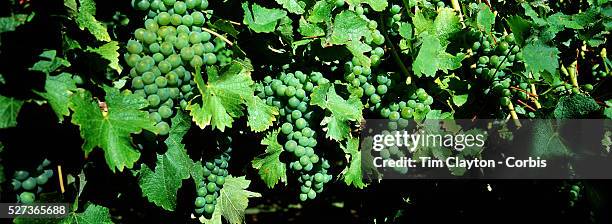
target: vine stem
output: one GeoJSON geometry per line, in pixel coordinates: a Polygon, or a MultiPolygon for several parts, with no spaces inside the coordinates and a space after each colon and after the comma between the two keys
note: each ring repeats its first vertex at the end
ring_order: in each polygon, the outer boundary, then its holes
{"type": "Polygon", "coordinates": [[[453,7],[453,9],[459,13],[459,17],[460,21],[462,24],[463,28],[467,27],[464,21],[464,17],[461,9],[461,5],[459,1],[460,0],[451,0],[451,3],[453,7]]]}
{"type": "Polygon", "coordinates": [[[405,66],[396,50],[394,45],[391,41],[387,33],[386,27],[382,16],[380,16],[379,19],[379,24],[381,24],[381,26],[385,40],[385,43],[390,50],[391,48],[391,53],[393,58],[396,63],[400,68],[401,72],[406,76],[406,84],[408,85],[412,84],[412,78],[406,66],[405,66]]]}
{"type": "Polygon", "coordinates": [[[233,46],[233,42],[232,42],[226,38],[222,35],[221,35],[218,33],[214,31],[204,27],[202,27],[202,29],[218,37],[227,43],[231,46],[233,46]]]}
{"type": "Polygon", "coordinates": [[[520,100],[517,100],[518,103],[524,106],[532,111],[534,111],[535,113],[536,109],[535,109],[526,103],[520,100]]]}
{"type": "Polygon", "coordinates": [[[517,127],[521,127],[522,126],[518,118],[518,116],[512,103],[511,101],[509,105],[508,103],[508,109],[510,110],[510,114],[512,119],[514,123],[517,127]]]}
{"type": "Polygon", "coordinates": [[[63,178],[62,168],[61,165],[59,165],[57,166],[59,182],[61,193],[64,193],[65,191],[64,183],[63,178]]]}
{"type": "MultiPolygon", "coordinates": [[[[531,89],[531,93],[535,96],[534,97],[532,101],[533,101],[537,109],[541,109],[542,106],[541,105],[539,102],[537,93],[535,84],[533,83],[530,84],[531,89]]],[[[528,78],[533,79],[533,75],[530,71],[529,76],[530,77],[528,78]]]]}
{"type": "Polygon", "coordinates": [[[571,81],[573,87],[578,88],[579,88],[577,75],[577,60],[573,62],[572,63],[568,71],[570,77],[570,81],[571,81]]]}

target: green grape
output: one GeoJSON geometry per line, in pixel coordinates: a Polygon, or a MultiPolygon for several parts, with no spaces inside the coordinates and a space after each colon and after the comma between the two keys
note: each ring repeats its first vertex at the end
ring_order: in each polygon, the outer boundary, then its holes
{"type": "Polygon", "coordinates": [[[195,201],[195,207],[200,208],[204,207],[206,205],[206,201],[204,197],[197,197],[195,201]]]}
{"type": "Polygon", "coordinates": [[[158,112],[151,112],[150,114],[149,112],[149,117],[157,123],[161,122],[162,119],[158,112]]]}
{"type": "Polygon", "coordinates": [[[292,132],[293,132],[293,125],[290,123],[284,123],[281,128],[282,133],[287,135],[292,132]]]}
{"type": "Polygon", "coordinates": [[[171,117],[173,113],[171,109],[169,107],[165,106],[160,106],[158,111],[160,115],[163,119],[167,119],[171,117]]]}
{"type": "Polygon", "coordinates": [[[43,174],[43,175],[38,176],[36,179],[37,186],[38,185],[43,185],[47,183],[49,179],[46,175],[43,174]]]}
{"type": "Polygon", "coordinates": [[[147,100],[149,104],[149,106],[153,107],[157,107],[159,105],[161,101],[159,96],[157,95],[149,95],[147,98],[147,100]]]}
{"type": "Polygon", "coordinates": [[[37,182],[35,178],[31,177],[29,177],[21,183],[21,187],[25,190],[30,191],[36,188],[37,182]]]}
{"type": "Polygon", "coordinates": [[[24,191],[19,195],[19,199],[21,203],[28,204],[32,203],[34,202],[36,197],[35,194],[30,192],[24,191]]]}
{"type": "Polygon", "coordinates": [[[158,14],[157,19],[157,23],[162,26],[165,26],[170,24],[171,19],[171,15],[168,13],[166,12],[162,12],[158,14]]]}
{"type": "Polygon", "coordinates": [[[173,6],[174,12],[181,15],[185,13],[187,9],[187,7],[185,3],[181,1],[176,1],[173,6]]]}
{"type": "Polygon", "coordinates": [[[127,45],[127,49],[130,54],[140,54],[142,52],[143,48],[143,47],[138,41],[130,40],[129,40],[127,45]]]}
{"type": "Polygon", "coordinates": [[[158,130],[160,135],[167,135],[169,132],[170,128],[168,124],[169,123],[167,123],[163,121],[159,122],[156,126],[156,127],[158,130]]]}
{"type": "Polygon", "coordinates": [[[194,51],[191,47],[187,47],[182,49],[181,50],[180,55],[182,59],[182,60],[189,61],[194,58],[194,51]]]}
{"type": "Polygon", "coordinates": [[[214,205],[210,204],[206,204],[204,207],[204,212],[208,214],[212,214],[213,213],[215,208],[214,205]]]}
{"type": "Polygon", "coordinates": [[[301,130],[307,126],[307,123],[305,119],[304,118],[300,118],[296,120],[295,124],[297,129],[300,130],[301,130]]]}
{"type": "Polygon", "coordinates": [[[27,179],[29,176],[29,172],[25,171],[15,171],[14,176],[15,179],[19,181],[23,181],[27,179]]]}
{"type": "Polygon", "coordinates": [[[394,5],[390,8],[390,12],[393,14],[397,14],[401,11],[401,7],[398,5],[394,5]]]}
{"type": "Polygon", "coordinates": [[[159,88],[163,88],[167,86],[167,80],[164,76],[160,76],[155,79],[155,83],[158,87],[159,88]]]}

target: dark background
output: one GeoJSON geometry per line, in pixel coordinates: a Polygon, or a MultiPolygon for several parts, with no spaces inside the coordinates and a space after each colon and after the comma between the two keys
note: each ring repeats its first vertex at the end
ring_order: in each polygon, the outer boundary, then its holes
{"type": "MultiPolygon", "coordinates": [[[[371,223],[375,217],[380,224],[387,217],[387,223],[420,223],[449,221],[464,222],[485,222],[504,223],[509,222],[532,223],[538,221],[572,223],[611,223],[609,197],[612,181],[581,181],[584,190],[576,204],[570,208],[568,187],[578,181],[553,181],[515,180],[496,181],[458,180],[433,181],[427,180],[388,180],[372,184],[362,191],[347,186],[340,180],[334,180],[316,200],[299,205],[297,183],[290,179],[289,187],[278,185],[273,189],[267,189],[257,174],[250,166],[250,160],[264,150],[259,143],[261,136],[251,135],[241,136],[236,133],[230,133],[241,140],[235,143],[230,173],[235,176],[246,175],[252,182],[249,190],[262,193],[263,197],[250,200],[246,223],[371,223]],[[492,187],[492,191],[487,191],[487,183],[492,187]]],[[[18,117],[18,127],[0,130],[0,140],[6,148],[1,156],[6,177],[10,177],[15,170],[33,170],[45,157],[62,166],[65,174],[77,175],[83,168],[89,182],[80,198],[82,210],[85,200],[110,208],[114,220],[119,223],[186,223],[192,209],[195,192],[192,180],[185,180],[180,191],[177,212],[164,211],[143,198],[135,178],[130,171],[114,174],[107,167],[102,151],[96,148],[86,160],[80,147],[83,142],[76,127],[67,118],[60,124],[48,105],[39,106],[34,103],[25,103],[18,117]]],[[[66,18],[62,0],[31,0],[29,10],[38,12],[33,21],[20,27],[16,31],[2,34],[0,50],[0,74],[4,74],[7,84],[0,87],[0,94],[21,99],[39,98],[30,90],[43,90],[45,75],[27,70],[37,60],[37,56],[45,49],[61,49],[61,31],[69,32],[73,38],[93,42],[92,37],[85,31],[74,29],[74,23],[66,18]]],[[[112,30],[112,38],[126,42],[130,36],[130,31],[141,25],[143,15],[132,11],[128,1],[96,1],[98,5],[97,18],[102,21],[111,21],[115,10],[127,14],[131,21],[129,25],[112,30]]],[[[103,74],[90,68],[89,55],[76,53],[67,55],[73,64],[72,68],[87,79],[102,80],[103,74]]],[[[214,137],[214,133],[204,133],[191,130],[186,139],[192,159],[200,156],[195,148],[205,147],[214,137]]],[[[162,153],[164,148],[145,148],[141,160],[146,163],[154,163],[153,151],[162,153]]],[[[75,199],[75,190],[69,187],[65,195],[50,194],[50,198],[70,202],[75,199]]],[[[14,202],[15,194],[10,190],[1,190],[0,202],[14,202]]],[[[0,16],[8,16],[13,7],[5,0],[0,3],[0,16]]],[[[57,192],[59,187],[56,179],[45,186],[45,192],[57,192]]],[[[241,12],[227,12],[228,17],[236,21],[241,21],[241,12]]],[[[330,160],[341,163],[343,156],[330,153],[330,160]]],[[[320,146],[328,151],[338,150],[337,146],[329,144],[320,146]]],[[[337,175],[342,164],[337,165],[330,171],[337,175]]],[[[234,124],[239,128],[245,124],[244,120],[239,120],[234,124]]],[[[1,189],[11,189],[7,180],[1,189]]]]}

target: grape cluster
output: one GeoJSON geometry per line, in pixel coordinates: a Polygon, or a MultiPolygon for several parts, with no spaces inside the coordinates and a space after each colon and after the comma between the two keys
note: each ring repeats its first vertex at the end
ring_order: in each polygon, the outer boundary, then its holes
{"type": "Polygon", "coordinates": [[[309,75],[305,74],[299,70],[294,73],[282,73],[277,80],[269,76],[265,77],[264,83],[257,87],[259,97],[266,100],[267,104],[279,108],[282,123],[281,128],[282,139],[280,139],[280,143],[284,146],[284,150],[291,154],[291,161],[289,165],[292,170],[298,173],[298,180],[301,185],[301,192],[299,197],[301,201],[315,198],[317,194],[322,192],[324,184],[330,181],[332,176],[326,173],[329,167],[329,163],[324,159],[315,154],[314,148],[317,144],[316,134],[312,127],[313,121],[313,107],[308,104],[310,100],[309,96],[312,92],[315,86],[330,83],[320,72],[313,72],[309,75]]]}
{"type": "Polygon", "coordinates": [[[12,181],[13,190],[16,192],[22,192],[17,195],[17,201],[26,204],[34,202],[36,198],[36,194],[42,193],[43,186],[47,183],[54,173],[52,169],[47,169],[51,163],[48,159],[44,159],[42,163],[38,166],[35,173],[31,173],[27,171],[21,170],[15,171],[12,181]]]}
{"type": "MultiPolygon", "coordinates": [[[[394,159],[392,160],[399,159],[406,157],[405,153],[396,146],[394,145],[393,146],[382,148],[380,152],[380,156],[383,160],[394,159]]],[[[396,166],[392,167],[393,171],[403,174],[406,174],[408,171],[408,167],[402,166],[396,166]]],[[[394,135],[386,130],[382,132],[382,134],[389,135],[394,135]]]]}
{"type": "Polygon", "coordinates": [[[167,135],[169,130],[168,120],[174,113],[174,107],[185,109],[189,100],[195,95],[196,84],[192,79],[195,72],[203,71],[202,66],[230,63],[232,55],[225,48],[225,42],[217,37],[213,39],[210,33],[202,29],[208,15],[203,13],[208,6],[208,0],[188,0],[184,1],[170,0],[141,0],[134,3],[135,8],[141,10],[148,10],[148,16],[144,23],[144,28],[135,29],[135,40],[128,41],[125,61],[130,66],[131,88],[134,93],[146,98],[149,104],[149,116],[156,121],[161,135],[167,135]]]}
{"type": "Polygon", "coordinates": [[[380,112],[381,117],[387,118],[391,121],[397,122],[401,119],[412,119],[415,117],[423,117],[431,110],[431,106],[433,103],[433,97],[428,94],[423,88],[419,88],[411,94],[410,94],[407,101],[403,101],[395,102],[390,104],[386,107],[381,109],[380,112]]]}
{"type": "Polygon", "coordinates": [[[232,150],[231,146],[232,138],[226,135],[217,142],[218,147],[224,151],[221,154],[216,156],[213,160],[205,162],[203,169],[203,181],[198,185],[200,189],[197,189],[197,196],[195,200],[195,214],[203,214],[205,217],[210,218],[214,212],[221,189],[225,183],[225,179],[229,174],[228,170],[229,161],[231,157],[230,154],[232,150]]]}
{"type": "MultiPolygon", "coordinates": [[[[345,71],[344,80],[350,83],[352,87],[360,89],[363,94],[364,103],[372,108],[379,108],[383,97],[392,86],[393,82],[389,75],[384,72],[373,74],[371,68],[367,67],[362,67],[356,59],[352,61],[346,62],[344,67],[345,71]]],[[[381,55],[385,54],[382,48],[376,48],[373,52],[374,55],[381,55]]]]}
{"type": "Polygon", "coordinates": [[[518,45],[514,44],[514,34],[500,35],[493,34],[489,35],[478,32],[475,32],[479,39],[471,45],[471,49],[472,53],[478,56],[475,68],[473,70],[477,77],[491,84],[490,88],[485,90],[485,94],[493,94],[499,98],[500,105],[506,107],[511,104],[511,99],[516,99],[524,101],[528,100],[531,93],[528,80],[520,76],[516,75],[514,71],[521,71],[518,67],[523,59],[522,53],[518,45]]]}
{"type": "MultiPolygon", "coordinates": [[[[591,72],[592,76],[596,78],[597,80],[602,79],[608,77],[612,72],[606,71],[606,68],[602,69],[600,65],[601,64],[595,63],[591,68],[591,72]]],[[[604,62],[604,67],[606,67],[606,65],[604,62]]]]}

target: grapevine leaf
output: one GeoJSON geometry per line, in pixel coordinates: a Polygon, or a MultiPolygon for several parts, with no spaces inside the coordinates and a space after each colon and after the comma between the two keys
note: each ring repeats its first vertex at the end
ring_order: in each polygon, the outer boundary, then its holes
{"type": "Polygon", "coordinates": [[[236,60],[226,67],[221,76],[217,76],[217,71],[213,68],[209,66],[208,73],[208,82],[206,85],[200,73],[195,73],[194,78],[201,95],[203,105],[196,103],[189,104],[186,110],[189,110],[194,122],[202,129],[209,125],[222,131],[227,127],[232,127],[233,119],[243,115],[243,105],[246,99],[254,95],[253,82],[250,76],[252,69],[243,63],[236,60]]]}
{"type": "Polygon", "coordinates": [[[492,26],[495,22],[495,15],[487,5],[483,3],[480,3],[479,6],[480,10],[477,15],[477,25],[480,30],[484,31],[489,34],[491,31],[492,26]]]}
{"type": "Polygon", "coordinates": [[[299,23],[299,27],[298,31],[302,36],[309,37],[324,36],[325,34],[324,30],[318,24],[314,24],[310,23],[303,18],[300,18],[299,23]]]}
{"type": "Polygon", "coordinates": [[[413,70],[417,77],[421,77],[423,74],[428,77],[434,77],[437,71],[441,70],[446,73],[449,70],[459,68],[464,57],[454,56],[444,51],[447,48],[442,46],[439,39],[433,36],[429,35],[425,35],[423,38],[423,42],[421,48],[413,65],[413,70]]]}
{"type": "Polygon", "coordinates": [[[76,22],[81,30],[87,29],[97,40],[108,42],[112,40],[111,39],[106,27],[104,24],[96,20],[95,16],[96,10],[96,6],[94,0],[79,0],[80,5],[78,11],[74,11],[72,15],[75,18],[76,22]]]}
{"type": "Polygon", "coordinates": [[[596,101],[590,97],[580,94],[575,95],[567,96],[562,97],[559,101],[554,111],[555,118],[560,119],[583,118],[588,115],[599,110],[600,108],[596,101]]]}
{"type": "Polygon", "coordinates": [[[282,5],[285,9],[291,13],[298,14],[303,14],[305,11],[305,9],[303,5],[300,5],[298,1],[296,0],[275,0],[278,4],[282,5]]]}
{"type": "Polygon", "coordinates": [[[358,5],[364,3],[370,5],[370,6],[374,11],[378,11],[379,12],[385,9],[388,5],[388,4],[387,0],[346,0],[349,4],[354,5],[358,5]]]}
{"type": "Polygon", "coordinates": [[[438,39],[443,46],[448,44],[448,39],[455,33],[460,30],[461,27],[459,18],[452,9],[448,8],[442,8],[439,12],[434,21],[427,19],[421,12],[417,12],[417,13],[413,19],[413,22],[416,29],[416,34],[422,37],[430,36],[432,35],[438,39]]]}
{"type": "Polygon", "coordinates": [[[520,45],[524,45],[525,41],[525,40],[528,36],[529,28],[530,30],[531,25],[528,21],[519,16],[515,15],[515,16],[508,17],[507,22],[511,30],[515,37],[515,42],[520,45]]]}
{"type": "Polygon", "coordinates": [[[147,106],[147,101],[138,95],[121,93],[116,89],[109,87],[104,87],[106,94],[105,101],[109,112],[102,112],[98,102],[94,101],[90,93],[86,91],[81,91],[77,92],[71,96],[69,106],[73,112],[72,123],[80,127],[81,136],[84,140],[83,149],[87,156],[96,146],[104,150],[106,161],[112,171],[118,170],[121,171],[126,167],[131,169],[140,156],[140,152],[132,147],[130,134],[135,133],[139,133],[144,129],[157,133],[157,129],[154,125],[154,121],[149,117],[148,113],[140,110],[147,106]]]}
{"type": "Polygon", "coordinates": [[[457,106],[461,106],[467,102],[469,95],[470,94],[463,94],[461,95],[455,95],[452,97],[453,103],[457,106]]]}
{"type": "Polygon", "coordinates": [[[524,8],[525,12],[525,15],[529,16],[537,25],[542,26],[546,25],[547,21],[545,19],[539,18],[539,16],[536,11],[532,8],[530,4],[526,2],[525,2],[520,5],[524,8]]]}
{"type": "Polygon", "coordinates": [[[359,41],[350,41],[350,42],[346,44],[346,47],[352,54],[363,66],[367,67],[371,65],[371,59],[363,53],[368,52],[370,52],[372,49],[370,45],[363,43],[359,41]]]}
{"type": "Polygon", "coordinates": [[[319,0],[321,1],[317,1],[313,7],[311,12],[307,19],[309,22],[316,23],[320,23],[325,21],[331,18],[331,13],[334,7],[334,4],[330,3],[329,2],[324,0],[319,0]]]}
{"type": "Polygon", "coordinates": [[[248,114],[248,119],[247,123],[251,130],[255,132],[259,132],[267,130],[271,126],[272,126],[274,121],[277,121],[275,116],[279,114],[278,108],[271,106],[267,105],[263,100],[256,96],[252,96],[247,98],[246,102],[248,114]]]}
{"type": "Polygon", "coordinates": [[[33,65],[30,69],[30,70],[35,71],[39,71],[48,74],[54,71],[63,66],[65,67],[69,67],[71,65],[69,61],[63,58],[57,57],[56,56],[57,53],[56,50],[47,50],[45,51],[39,55],[44,60],[40,60],[33,65]]]}
{"type": "Polygon", "coordinates": [[[89,204],[83,213],[71,213],[68,217],[61,221],[62,224],[83,224],[81,223],[89,224],[87,223],[96,224],[112,224],[113,222],[111,219],[111,217],[109,209],[105,207],[93,204],[89,204]]]}
{"type": "Polygon", "coordinates": [[[449,8],[442,8],[439,12],[435,20],[434,21],[433,26],[435,33],[436,37],[441,41],[441,45],[448,45],[448,39],[455,33],[461,29],[460,19],[453,9],[449,8]]]}
{"type": "Polygon", "coordinates": [[[28,21],[29,16],[25,14],[17,14],[10,17],[1,17],[0,20],[0,33],[15,31],[16,28],[24,24],[28,21]]]}
{"type": "Polygon", "coordinates": [[[328,83],[315,87],[311,96],[311,105],[316,105],[331,112],[331,115],[323,119],[322,124],[323,125],[327,124],[327,128],[326,137],[330,138],[337,141],[341,141],[350,136],[350,132],[349,121],[361,121],[363,118],[362,112],[363,106],[361,102],[358,98],[352,97],[346,100],[337,94],[334,87],[331,83],[328,83]]]}
{"type": "Polygon", "coordinates": [[[552,74],[554,74],[559,66],[558,59],[559,50],[555,47],[548,46],[538,41],[536,42],[532,42],[528,44],[523,48],[524,62],[528,70],[533,73],[538,73],[541,71],[546,71],[552,74]]]}
{"type": "Polygon", "coordinates": [[[286,42],[293,42],[293,35],[294,37],[293,30],[293,24],[292,26],[293,20],[286,16],[280,19],[279,24],[277,28],[277,32],[281,38],[282,37],[286,42]]]}
{"type": "Polygon", "coordinates": [[[249,28],[258,33],[268,33],[274,31],[279,20],[287,15],[286,11],[278,9],[270,9],[260,6],[253,2],[252,9],[252,13],[249,8],[249,4],[245,1],[242,5],[245,15],[244,13],[243,23],[249,26],[249,28]]]}
{"type": "Polygon", "coordinates": [[[552,157],[565,156],[569,155],[571,153],[567,146],[563,142],[563,140],[560,135],[555,128],[553,124],[554,120],[539,120],[534,122],[532,131],[531,154],[533,156],[538,156],[547,159],[552,157]]]}
{"type": "Polygon", "coordinates": [[[99,55],[110,62],[109,66],[113,69],[120,73],[122,72],[122,68],[119,64],[119,57],[120,55],[118,51],[119,49],[118,42],[116,41],[112,41],[103,45],[98,48],[94,48],[88,47],[86,51],[95,53],[99,55]]]}
{"type": "Polygon", "coordinates": [[[335,44],[345,44],[351,41],[359,41],[361,37],[366,36],[368,39],[371,32],[367,26],[368,25],[366,21],[354,12],[350,11],[341,11],[335,18],[333,26],[333,31],[330,38],[330,43],[335,44]]]}
{"type": "Polygon", "coordinates": [[[604,114],[608,119],[612,119],[612,100],[608,100],[604,103],[606,103],[606,108],[604,110],[604,114]]]}
{"type": "Polygon", "coordinates": [[[347,160],[350,156],[349,164],[341,173],[341,175],[347,185],[352,185],[360,189],[362,189],[368,185],[363,182],[363,178],[361,164],[361,153],[359,150],[359,145],[360,143],[359,138],[348,138],[346,145],[347,146],[341,145],[342,150],[347,154],[347,160]]]}
{"type": "Polygon", "coordinates": [[[17,125],[17,117],[20,110],[24,102],[13,98],[7,97],[0,95],[0,129],[14,127],[17,125]]]}
{"type": "Polygon", "coordinates": [[[273,188],[277,184],[279,180],[286,184],[287,182],[286,168],[286,164],[280,161],[280,155],[283,150],[283,146],[278,143],[278,135],[281,130],[276,130],[271,132],[262,140],[261,144],[266,146],[265,153],[255,158],[252,162],[252,167],[259,170],[259,175],[269,188],[273,188]]]}
{"type": "Polygon", "coordinates": [[[410,23],[402,22],[401,22],[399,26],[399,32],[400,36],[404,38],[404,39],[408,39],[412,38],[412,29],[413,29],[410,23]]]}
{"type": "Polygon", "coordinates": [[[220,30],[230,35],[235,38],[237,38],[240,32],[238,31],[230,21],[222,19],[219,19],[212,24],[212,27],[218,30],[220,30]]]}
{"type": "Polygon", "coordinates": [[[230,175],[225,180],[223,187],[220,191],[220,195],[217,199],[217,204],[212,215],[212,220],[208,220],[202,217],[200,221],[207,223],[221,224],[220,216],[222,216],[231,224],[240,224],[244,223],[244,219],[245,211],[248,206],[248,199],[254,197],[261,197],[261,194],[246,190],[250,184],[251,181],[246,179],[244,176],[240,177],[234,177],[230,175]]]}
{"type": "Polygon", "coordinates": [[[47,77],[44,88],[46,92],[43,93],[35,92],[42,97],[46,99],[53,110],[58,117],[60,123],[62,122],[64,117],[70,115],[70,112],[68,106],[70,99],[70,97],[77,89],[75,81],[72,79],[72,75],[68,73],[63,73],[59,75],[54,76],[47,75],[47,77]]]}
{"type": "Polygon", "coordinates": [[[182,180],[189,178],[191,168],[194,162],[190,159],[186,152],[185,145],[181,143],[183,137],[187,132],[191,126],[191,122],[189,117],[183,113],[178,113],[172,120],[172,125],[169,133],[169,137],[165,140],[168,150],[162,155],[158,155],[154,173],[146,164],[143,164],[140,173],[139,184],[142,190],[143,195],[150,201],[163,208],[169,211],[174,211],[176,208],[177,193],[182,184],[182,180]]]}

